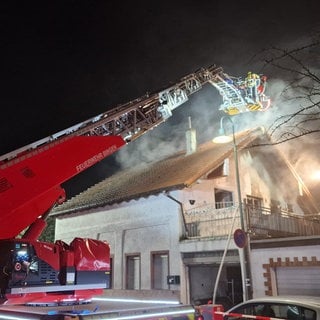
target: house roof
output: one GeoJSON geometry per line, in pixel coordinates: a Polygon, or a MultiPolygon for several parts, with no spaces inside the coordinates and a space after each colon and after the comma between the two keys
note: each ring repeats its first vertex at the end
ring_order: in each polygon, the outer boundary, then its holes
{"type": "MultiPolygon", "coordinates": [[[[233,153],[233,143],[221,144],[215,144],[210,141],[204,144],[200,145],[194,153],[188,155],[184,152],[179,152],[162,160],[127,169],[116,173],[110,177],[97,184],[53,209],[51,215],[58,215],[72,213],[122,202],[161,193],[166,191],[182,189],[191,185],[199,179],[214,170],[221,165],[223,161],[233,153]]],[[[238,150],[248,146],[261,135],[261,130],[247,130],[236,134],[236,141],[238,150]]]]}

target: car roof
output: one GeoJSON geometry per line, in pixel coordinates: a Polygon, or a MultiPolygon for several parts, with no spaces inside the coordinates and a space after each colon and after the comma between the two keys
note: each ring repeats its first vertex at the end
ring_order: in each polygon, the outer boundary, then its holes
{"type": "Polygon", "coordinates": [[[264,302],[277,303],[288,303],[297,304],[303,306],[311,306],[315,307],[320,308],[320,297],[314,296],[289,295],[283,296],[267,296],[251,299],[241,303],[236,306],[233,307],[229,310],[231,310],[240,306],[244,304],[251,303],[260,303],[264,302]]]}

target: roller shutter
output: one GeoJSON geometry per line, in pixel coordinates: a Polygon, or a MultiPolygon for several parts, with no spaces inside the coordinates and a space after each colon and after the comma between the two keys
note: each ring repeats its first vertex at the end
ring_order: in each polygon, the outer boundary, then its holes
{"type": "Polygon", "coordinates": [[[294,294],[305,295],[320,295],[320,267],[276,267],[276,276],[278,295],[290,295],[294,294]]]}

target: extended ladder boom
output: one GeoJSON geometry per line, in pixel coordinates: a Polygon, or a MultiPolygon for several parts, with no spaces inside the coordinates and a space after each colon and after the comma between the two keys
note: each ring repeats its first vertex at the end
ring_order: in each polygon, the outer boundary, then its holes
{"type": "Polygon", "coordinates": [[[52,135],[6,154],[0,157],[0,164],[20,157],[20,156],[37,149],[46,149],[51,145],[64,140],[69,137],[78,136],[111,136],[120,135],[127,143],[134,140],[152,128],[165,121],[172,115],[173,110],[187,101],[189,96],[201,89],[208,82],[216,82],[220,81],[221,77],[225,77],[222,68],[218,68],[214,65],[207,68],[203,68],[182,78],[172,86],[160,91],[156,93],[148,94],[114,108],[85,121],[52,135]]]}

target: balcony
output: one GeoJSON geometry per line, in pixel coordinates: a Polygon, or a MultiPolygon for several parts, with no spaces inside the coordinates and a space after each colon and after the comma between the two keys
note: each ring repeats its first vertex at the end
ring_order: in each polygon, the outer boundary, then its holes
{"type": "MultiPolygon", "coordinates": [[[[268,208],[257,208],[245,205],[244,210],[248,230],[252,239],[277,238],[295,236],[309,236],[320,235],[320,221],[307,216],[303,216],[282,210],[279,210],[275,213],[268,208]]],[[[240,227],[240,219],[238,207],[233,206],[233,203],[223,202],[203,205],[184,212],[188,239],[197,238],[210,238],[227,237],[231,229],[234,230],[240,227]]]]}

